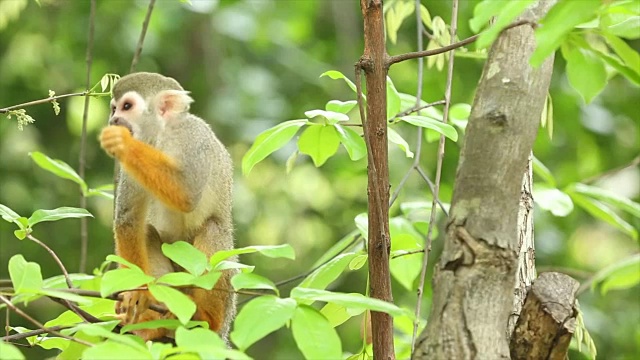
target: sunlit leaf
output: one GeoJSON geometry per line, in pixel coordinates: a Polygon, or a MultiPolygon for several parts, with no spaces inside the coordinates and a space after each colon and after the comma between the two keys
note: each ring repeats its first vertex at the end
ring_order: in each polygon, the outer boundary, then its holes
{"type": "Polygon", "coordinates": [[[206,255],[201,251],[197,249],[192,245],[184,241],[178,241],[171,244],[167,243],[162,244],[162,251],[164,255],[190,273],[197,276],[203,274],[206,269],[208,264],[206,255]]]}
{"type": "Polygon", "coordinates": [[[476,47],[479,49],[485,48],[491,44],[498,36],[502,30],[512,22],[528,7],[536,0],[518,0],[520,1],[498,2],[493,2],[498,4],[499,8],[499,12],[494,15],[497,15],[496,20],[489,29],[481,33],[476,42],[476,47]]]}
{"type": "Polygon", "coordinates": [[[402,137],[402,136],[393,129],[389,127],[387,128],[388,134],[388,141],[389,141],[399,146],[405,153],[406,157],[410,158],[414,158],[414,153],[410,150],[409,145],[402,137]]]}
{"type": "Polygon", "coordinates": [[[356,100],[347,101],[343,102],[338,100],[331,100],[326,104],[325,108],[327,111],[331,111],[346,114],[350,112],[357,104],[356,100]]]}
{"type": "Polygon", "coordinates": [[[305,112],[305,114],[309,119],[320,116],[327,119],[327,124],[335,124],[342,121],[348,121],[349,117],[344,113],[326,110],[321,110],[317,109],[315,110],[310,110],[305,112]]]}
{"type": "Polygon", "coordinates": [[[549,211],[556,216],[563,217],[569,215],[573,210],[574,206],[570,196],[563,192],[555,188],[542,184],[535,183],[533,187],[533,198],[536,204],[540,206],[543,209],[549,211]]]}
{"type": "Polygon", "coordinates": [[[638,240],[638,231],[631,225],[619,216],[609,207],[597,200],[581,194],[570,189],[567,189],[567,192],[571,197],[574,203],[578,205],[593,216],[603,221],[608,223],[628,235],[635,240],[638,240]]]}
{"type": "Polygon", "coordinates": [[[296,287],[291,292],[291,297],[296,300],[306,302],[310,300],[334,303],[348,308],[369,310],[383,312],[387,313],[393,316],[398,316],[406,314],[408,312],[391,303],[368,297],[358,293],[342,293],[316,289],[296,287]]]}
{"type": "Polygon", "coordinates": [[[38,263],[26,261],[22,255],[18,254],[13,256],[9,259],[8,266],[9,274],[15,292],[18,293],[31,290],[32,291],[41,289],[43,284],[43,280],[40,266],[38,263]]]}
{"type": "Polygon", "coordinates": [[[356,161],[366,156],[366,144],[363,138],[355,131],[348,127],[342,126],[338,124],[334,124],[335,127],[339,136],[341,142],[347,151],[351,160],[356,161]]]}
{"type": "Polygon", "coordinates": [[[151,276],[147,275],[136,269],[115,269],[117,270],[112,270],[105,273],[100,284],[100,291],[102,298],[110,294],[120,291],[134,289],[147,284],[155,279],[151,276]]]}
{"type": "Polygon", "coordinates": [[[636,254],[616,262],[599,271],[594,275],[592,283],[592,289],[600,284],[602,293],[605,294],[610,290],[618,290],[630,288],[640,283],[640,254],[636,254]]]}
{"type": "Polygon", "coordinates": [[[273,290],[278,296],[279,292],[275,284],[269,279],[254,273],[240,273],[231,278],[231,283],[233,287],[236,291],[243,289],[262,289],[273,290]]]}
{"type": "Polygon", "coordinates": [[[562,45],[562,52],[563,56],[567,61],[567,77],[571,85],[582,97],[586,103],[590,103],[594,97],[603,90],[607,83],[607,74],[603,60],[592,51],[581,47],[568,45],[562,45]],[[584,75],[589,73],[589,77],[584,75]]]}
{"type": "Polygon", "coordinates": [[[285,325],[292,317],[297,305],[293,299],[281,299],[275,296],[269,295],[265,295],[252,300],[242,307],[234,322],[234,328],[230,335],[231,341],[241,350],[245,350],[250,346],[267,335],[285,325]]]}
{"type": "MultiPolygon", "coordinates": [[[[330,71],[325,72],[319,76],[322,77],[327,76],[332,79],[343,79],[348,86],[356,93],[357,89],[354,83],[345,76],[345,75],[338,71],[334,70],[330,70],[330,71]]],[[[366,97],[363,98],[366,99],[366,97]]]]}
{"type": "Polygon", "coordinates": [[[452,126],[426,116],[409,115],[399,118],[402,120],[415,126],[418,126],[433,130],[443,135],[448,138],[454,142],[458,140],[458,135],[456,130],[452,126]]]}
{"type": "Polygon", "coordinates": [[[396,116],[400,112],[401,106],[401,98],[390,77],[387,76],[386,85],[387,107],[387,120],[389,120],[396,116]]]}
{"type": "Polygon", "coordinates": [[[170,287],[161,285],[149,285],[149,290],[155,299],[165,304],[170,311],[174,314],[182,324],[186,324],[196,312],[196,306],[194,302],[191,298],[180,291],[170,287]]]}
{"type": "Polygon", "coordinates": [[[210,262],[214,267],[221,261],[232,257],[238,255],[258,252],[268,257],[277,258],[282,258],[295,259],[295,254],[293,248],[288,244],[284,244],[280,245],[257,245],[229,250],[218,251],[211,257],[210,262]]]}
{"type": "Polygon", "coordinates": [[[29,155],[38,166],[54,174],[59,177],[71,180],[80,185],[84,194],[87,190],[87,185],[83,179],[76,173],[76,171],[63,161],[55,159],[52,159],[40,152],[30,152],[29,155]]]}
{"type": "Polygon", "coordinates": [[[300,350],[306,359],[340,359],[342,355],[341,341],[337,333],[331,324],[322,314],[312,307],[304,305],[300,305],[295,310],[291,323],[292,333],[297,346],[300,350]]]}
{"type": "Polygon", "coordinates": [[[579,1],[563,1],[557,2],[540,22],[540,26],[536,28],[535,35],[537,46],[530,60],[531,65],[535,67],[539,66],[543,63],[545,59],[558,49],[564,40],[567,34],[572,31],[575,26],[588,21],[595,17],[597,9],[602,5],[601,0],[583,0],[579,1]]]}
{"type": "Polygon", "coordinates": [[[308,123],[308,119],[302,119],[298,120],[292,120],[284,122],[259,134],[251,147],[244,156],[242,162],[243,175],[247,175],[255,165],[264,159],[270,154],[284,146],[297,132],[300,127],[308,123]]]}
{"type": "Polygon", "coordinates": [[[56,209],[50,210],[36,210],[28,220],[29,227],[41,222],[51,221],[55,221],[67,218],[94,217],[87,210],[82,208],[65,207],[61,207],[56,209]]]}
{"type": "Polygon", "coordinates": [[[298,143],[298,147],[301,153],[309,155],[312,159],[316,167],[320,167],[332,156],[337,152],[340,142],[340,137],[335,127],[334,126],[316,125],[307,127],[300,136],[298,143]]]}

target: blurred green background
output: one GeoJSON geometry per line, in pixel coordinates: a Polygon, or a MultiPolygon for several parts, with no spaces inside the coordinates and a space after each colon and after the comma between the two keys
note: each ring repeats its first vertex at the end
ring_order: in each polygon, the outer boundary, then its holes
{"type": "MultiPolygon", "coordinates": [[[[157,1],[137,71],[155,71],[176,78],[196,99],[191,111],[207,120],[229,149],[236,165],[234,213],[237,245],[289,243],[296,249],[296,261],[274,261],[250,255],[241,260],[257,266],[256,272],[277,281],[305,272],[332,244],[354,229],[353,217],[366,210],[366,161],[351,162],[343,149],[318,170],[307,156],[300,156],[292,173],[286,175],[284,163],[296,146],[293,142],[261,163],[246,177],[239,171],[241,159],[258,133],[284,120],[302,118],[306,110],[322,108],[329,99],[352,100],[354,95],[343,83],[318,76],[328,70],[339,70],[353,79],[353,66],[363,51],[362,24],[358,0],[323,0],[192,1],[190,5],[174,0],[157,1]]],[[[60,94],[84,90],[89,1],[57,0],[0,0],[0,108],[46,97],[50,88],[60,94]]],[[[619,75],[611,78],[605,91],[588,106],[568,84],[564,71],[564,61],[558,55],[551,90],[554,103],[555,130],[552,141],[544,130],[539,134],[533,153],[552,170],[561,187],[630,163],[639,153],[640,91],[619,75]]],[[[61,100],[62,113],[56,117],[48,104],[26,108],[36,122],[19,132],[15,121],[0,115],[0,202],[26,217],[35,210],[79,205],[79,192],[75,183],[59,179],[37,167],[26,154],[37,150],[78,167],[83,98],[61,100]]],[[[640,250],[637,242],[577,208],[569,216],[561,218],[536,210],[537,269],[562,269],[582,281],[604,267],[640,250]]],[[[640,286],[621,291],[582,293],[579,299],[601,359],[633,359],[640,351],[640,286]]],[[[127,74],[147,7],[147,1],[111,0],[98,2],[93,57],[92,86],[106,73],[127,74]]],[[[88,129],[86,180],[92,188],[112,181],[113,161],[100,150],[96,136],[108,117],[108,98],[91,99],[88,129]]],[[[89,220],[89,270],[98,266],[113,251],[111,202],[100,198],[90,198],[87,207],[96,218],[89,220]]],[[[39,224],[33,234],[54,249],[71,272],[77,270],[79,261],[79,221],[73,220],[39,224]]],[[[31,242],[14,239],[12,225],[2,221],[0,225],[0,278],[7,279],[7,259],[18,253],[41,264],[45,277],[59,274],[59,269],[43,249],[31,242]]],[[[483,63],[476,59],[456,58],[452,102],[471,103],[483,63]]],[[[289,332],[280,330],[249,349],[249,354],[259,359],[300,357],[289,332]]],[[[636,165],[594,183],[632,199],[639,201],[640,170],[636,165]]],[[[416,94],[417,62],[411,61],[395,65],[389,73],[399,91],[416,94]]],[[[449,202],[458,156],[459,144],[448,142],[440,197],[449,202]]],[[[399,31],[397,44],[387,44],[391,55],[415,50],[415,23],[409,18],[399,31]]],[[[440,100],[444,91],[445,74],[432,69],[424,73],[424,101],[440,100]]],[[[430,201],[429,189],[414,175],[400,194],[399,201],[430,201]]],[[[390,147],[391,185],[397,185],[411,163],[397,147],[390,147]]],[[[363,270],[342,276],[334,288],[341,291],[365,292],[366,274],[363,270]]],[[[357,317],[339,328],[346,351],[357,352],[360,322],[357,317]]],[[[39,301],[29,306],[29,313],[41,321],[49,320],[64,309],[50,301],[39,301]]],[[[472,35],[468,25],[476,1],[460,1],[460,39],[472,35]]],[[[435,172],[437,142],[423,145],[422,165],[432,177],[435,172]]],[[[438,15],[450,21],[450,1],[423,1],[433,16],[438,15]]],[[[394,297],[399,306],[415,306],[415,292],[408,292],[394,281],[394,297]]],[[[415,150],[415,129],[408,127],[399,129],[415,150]]],[[[431,256],[434,264],[442,243],[437,238],[431,256]]],[[[620,214],[638,229],[640,220],[620,214]]],[[[423,317],[428,314],[429,300],[424,301],[423,317]]],[[[392,207],[392,216],[400,213],[397,205],[392,207]]],[[[632,41],[631,46],[640,49],[640,41],[632,41]]],[[[43,356],[33,349],[32,358],[43,356]]],[[[583,357],[574,351],[571,358],[583,357]]]]}

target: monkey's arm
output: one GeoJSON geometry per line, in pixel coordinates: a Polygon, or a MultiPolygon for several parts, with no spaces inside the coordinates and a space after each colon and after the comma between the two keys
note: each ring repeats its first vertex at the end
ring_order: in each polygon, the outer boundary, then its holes
{"type": "Polygon", "coordinates": [[[101,145],[106,152],[116,157],[120,162],[123,169],[140,183],[145,188],[169,207],[184,212],[191,212],[195,206],[196,200],[191,194],[184,183],[182,171],[176,161],[171,157],[155,148],[132,137],[128,129],[121,126],[109,126],[103,129],[100,138],[101,145]]]}

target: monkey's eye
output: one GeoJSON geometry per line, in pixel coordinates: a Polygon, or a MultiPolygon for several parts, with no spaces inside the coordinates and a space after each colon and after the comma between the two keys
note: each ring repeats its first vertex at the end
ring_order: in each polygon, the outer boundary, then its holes
{"type": "Polygon", "coordinates": [[[123,106],[123,110],[126,110],[124,111],[131,109],[132,105],[130,102],[125,102],[123,106]]]}

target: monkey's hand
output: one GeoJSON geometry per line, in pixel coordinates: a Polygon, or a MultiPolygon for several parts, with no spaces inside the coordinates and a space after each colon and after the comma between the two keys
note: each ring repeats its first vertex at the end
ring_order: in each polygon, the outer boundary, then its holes
{"type": "Polygon", "coordinates": [[[118,159],[123,155],[126,150],[128,145],[132,140],[132,136],[130,132],[126,127],[120,126],[107,126],[101,131],[100,140],[101,146],[107,154],[118,159]]]}
{"type": "Polygon", "coordinates": [[[118,316],[123,324],[131,324],[139,322],[142,315],[144,313],[148,310],[150,304],[154,299],[148,291],[128,291],[123,294],[123,300],[116,303],[116,312],[118,316]]]}

